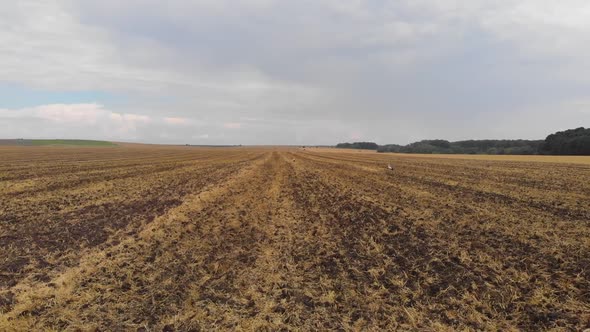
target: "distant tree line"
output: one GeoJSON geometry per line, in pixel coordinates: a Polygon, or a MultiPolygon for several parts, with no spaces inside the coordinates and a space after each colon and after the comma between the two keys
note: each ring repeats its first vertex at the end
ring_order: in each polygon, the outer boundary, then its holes
{"type": "Polygon", "coordinates": [[[423,140],[418,142],[412,143],[405,146],[393,145],[387,145],[381,146],[376,150],[379,152],[419,153],[427,154],[431,153],[446,154],[514,154],[525,155],[536,154],[543,142],[542,140],[471,140],[452,142],[444,140],[423,140]]]}
{"type": "Polygon", "coordinates": [[[378,149],[379,145],[373,142],[355,142],[353,143],[340,143],[336,145],[336,148],[359,149],[374,150],[378,149]]]}
{"type": "Polygon", "coordinates": [[[572,129],[555,133],[548,136],[541,147],[540,153],[544,154],[565,155],[590,155],[590,128],[585,129],[581,127],[576,129],[572,129]]]}
{"type": "Polygon", "coordinates": [[[572,129],[555,133],[550,135],[544,140],[468,140],[452,142],[440,139],[430,140],[424,140],[406,145],[389,144],[380,146],[376,143],[370,142],[340,143],[335,147],[342,148],[375,150],[379,152],[412,153],[429,154],[490,154],[529,155],[536,154],[559,155],[590,155],[590,128],[586,129],[582,127],[576,129],[572,129]]]}

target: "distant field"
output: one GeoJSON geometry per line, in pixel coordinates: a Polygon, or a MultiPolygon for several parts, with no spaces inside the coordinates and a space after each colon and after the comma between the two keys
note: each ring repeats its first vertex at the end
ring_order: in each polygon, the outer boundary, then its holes
{"type": "Polygon", "coordinates": [[[470,331],[581,331],[590,326],[590,170],[586,157],[447,156],[383,154],[330,149],[262,148],[212,148],[134,145],[121,145],[116,149],[0,146],[0,331],[84,331],[335,330],[470,331]]]}
{"type": "Polygon", "coordinates": [[[117,144],[110,142],[106,141],[88,140],[76,140],[54,139],[0,139],[0,145],[7,145],[14,146],[12,145],[22,146],[116,146],[117,144]]]}
{"type": "Polygon", "coordinates": [[[369,150],[346,149],[326,148],[308,149],[310,151],[319,151],[327,153],[337,153],[341,154],[350,153],[356,154],[361,153],[380,155],[378,158],[395,158],[399,157],[422,158],[462,159],[477,160],[506,161],[544,162],[555,163],[567,163],[590,164],[590,156],[566,156],[544,155],[488,155],[466,154],[418,154],[396,153],[379,153],[375,151],[369,150]]]}

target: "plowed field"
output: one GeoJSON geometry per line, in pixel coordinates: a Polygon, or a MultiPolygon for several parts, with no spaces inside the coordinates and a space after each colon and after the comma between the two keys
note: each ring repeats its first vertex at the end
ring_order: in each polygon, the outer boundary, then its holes
{"type": "Polygon", "coordinates": [[[575,331],[590,327],[590,158],[514,158],[454,156],[450,158],[368,153],[322,149],[253,148],[202,148],[129,145],[120,147],[0,147],[0,330],[190,331],[223,330],[553,330],[575,331]]]}

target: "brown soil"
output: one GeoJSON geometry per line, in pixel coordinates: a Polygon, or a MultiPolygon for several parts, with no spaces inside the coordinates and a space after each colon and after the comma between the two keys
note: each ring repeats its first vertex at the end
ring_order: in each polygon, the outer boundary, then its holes
{"type": "Polygon", "coordinates": [[[137,145],[110,149],[2,147],[0,163],[0,330],[122,330],[145,331],[252,330],[550,330],[575,331],[590,327],[590,165],[569,163],[461,158],[433,158],[314,149],[154,147],[137,145]],[[394,172],[387,169],[387,163],[394,164],[394,172]]]}

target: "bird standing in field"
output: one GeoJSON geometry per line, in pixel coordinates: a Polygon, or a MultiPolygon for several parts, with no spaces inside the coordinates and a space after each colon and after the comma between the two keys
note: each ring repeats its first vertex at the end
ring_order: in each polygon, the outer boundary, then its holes
{"type": "Polygon", "coordinates": [[[390,164],[388,164],[388,168],[389,170],[393,170],[394,169],[392,165],[390,164]]]}

